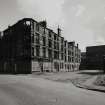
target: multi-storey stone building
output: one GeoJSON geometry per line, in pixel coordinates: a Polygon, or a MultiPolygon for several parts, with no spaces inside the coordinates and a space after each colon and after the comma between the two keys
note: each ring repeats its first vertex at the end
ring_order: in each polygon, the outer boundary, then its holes
{"type": "Polygon", "coordinates": [[[1,43],[0,48],[1,46],[0,62],[1,72],[6,72],[25,73],[30,73],[33,71],[47,71],[51,72],[64,71],[74,71],[79,69],[79,67],[81,59],[81,52],[79,48],[78,49],[78,45],[79,44],[75,45],[75,42],[69,42],[64,39],[65,38],[61,36],[61,32],[60,28],[57,29],[57,33],[56,33],[52,30],[48,28],[47,29],[47,25],[46,21],[38,22],[32,19],[28,18],[24,18],[13,25],[8,27],[3,33],[3,36],[0,42],[1,43]]]}

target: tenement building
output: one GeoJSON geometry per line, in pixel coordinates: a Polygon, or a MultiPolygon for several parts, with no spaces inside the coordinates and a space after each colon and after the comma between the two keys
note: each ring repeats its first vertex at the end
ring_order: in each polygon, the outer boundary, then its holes
{"type": "Polygon", "coordinates": [[[69,71],[74,71],[79,70],[79,67],[81,59],[81,52],[79,48],[78,49],[78,44],[75,44],[75,42],[69,42],[62,37],[61,34],[61,30],[58,26],[57,33],[56,33],[52,30],[48,28],[47,29],[47,25],[46,21],[44,21],[38,22],[30,18],[24,18],[13,25],[8,27],[7,29],[3,31],[3,35],[0,41],[0,46],[1,50],[0,55],[0,71],[6,73],[30,73],[34,71],[43,72],[47,71],[50,72],[69,71]]]}

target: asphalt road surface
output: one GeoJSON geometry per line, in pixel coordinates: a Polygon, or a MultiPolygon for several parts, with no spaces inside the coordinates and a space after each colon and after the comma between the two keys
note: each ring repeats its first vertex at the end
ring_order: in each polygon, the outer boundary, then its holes
{"type": "Polygon", "coordinates": [[[12,75],[0,75],[0,105],[105,105],[105,93],[97,92],[89,90],[81,89],[74,86],[70,83],[64,83],[56,82],[52,81],[37,77],[33,77],[29,75],[25,76],[19,75],[18,76],[12,75]]]}

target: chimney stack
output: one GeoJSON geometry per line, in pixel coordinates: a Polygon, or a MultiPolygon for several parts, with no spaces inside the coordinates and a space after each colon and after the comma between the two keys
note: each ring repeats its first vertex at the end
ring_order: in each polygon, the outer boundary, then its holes
{"type": "Polygon", "coordinates": [[[47,23],[45,19],[44,21],[40,21],[39,23],[42,27],[46,28],[47,27],[47,23]]]}
{"type": "Polygon", "coordinates": [[[77,49],[79,45],[77,42],[77,49]]]}
{"type": "Polygon", "coordinates": [[[57,33],[60,37],[61,35],[61,29],[59,28],[59,24],[58,26],[58,30],[57,28],[58,33],[57,33]]]}

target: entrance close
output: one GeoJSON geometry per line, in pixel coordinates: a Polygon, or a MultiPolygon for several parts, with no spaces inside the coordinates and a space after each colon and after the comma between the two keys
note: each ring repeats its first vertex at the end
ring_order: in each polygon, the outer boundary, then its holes
{"type": "Polygon", "coordinates": [[[54,63],[54,68],[55,68],[58,73],[59,71],[59,63],[57,62],[54,63]]]}

